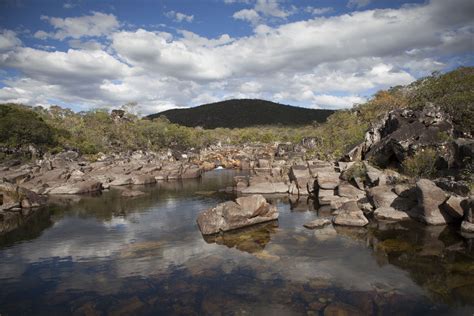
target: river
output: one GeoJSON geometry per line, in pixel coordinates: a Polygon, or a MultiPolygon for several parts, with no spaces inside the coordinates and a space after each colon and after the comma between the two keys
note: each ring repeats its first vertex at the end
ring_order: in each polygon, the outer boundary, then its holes
{"type": "Polygon", "coordinates": [[[229,170],[216,170],[205,174],[201,179],[159,183],[155,185],[136,188],[148,194],[135,198],[123,198],[117,188],[96,196],[74,196],[54,199],[22,228],[0,237],[0,315],[158,315],[370,315],[472,315],[474,311],[474,244],[450,227],[428,227],[413,221],[398,223],[372,223],[366,228],[339,228],[322,231],[306,229],[301,225],[321,215],[307,199],[289,201],[287,197],[275,197],[270,200],[278,206],[280,220],[215,237],[203,238],[195,222],[198,212],[234,197],[218,190],[230,185],[237,172],[229,170]]]}

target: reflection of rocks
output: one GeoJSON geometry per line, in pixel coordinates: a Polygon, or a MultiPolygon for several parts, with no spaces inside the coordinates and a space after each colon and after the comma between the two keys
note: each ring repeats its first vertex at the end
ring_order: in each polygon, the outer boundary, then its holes
{"type": "Polygon", "coordinates": [[[333,226],[332,225],[328,225],[319,229],[315,229],[314,231],[314,235],[317,240],[320,241],[324,241],[332,239],[336,237],[337,236],[337,232],[333,226]]]}
{"type": "Polygon", "coordinates": [[[274,221],[272,222],[259,224],[254,226],[245,228],[216,235],[204,236],[205,241],[208,243],[215,243],[220,245],[224,245],[230,248],[235,248],[241,251],[252,253],[261,252],[270,241],[273,233],[274,235],[275,230],[278,226],[278,222],[274,221]]]}
{"type": "Polygon", "coordinates": [[[197,221],[199,227],[203,235],[208,235],[231,230],[260,223],[274,220],[278,218],[278,212],[275,206],[268,203],[262,195],[252,195],[254,196],[241,197],[236,199],[236,202],[230,201],[222,203],[199,214],[197,221]]]}

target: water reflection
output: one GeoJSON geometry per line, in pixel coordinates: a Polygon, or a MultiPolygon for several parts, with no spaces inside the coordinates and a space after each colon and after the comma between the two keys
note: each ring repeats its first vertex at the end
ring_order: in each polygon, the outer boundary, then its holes
{"type": "Polygon", "coordinates": [[[7,314],[153,314],[266,314],[279,312],[284,315],[330,313],[369,315],[374,313],[394,315],[423,314],[472,313],[474,283],[473,246],[450,227],[429,227],[413,222],[374,224],[366,228],[330,227],[331,231],[322,232],[305,229],[302,224],[321,215],[303,199],[296,203],[284,197],[272,199],[280,211],[280,220],[220,235],[203,238],[195,222],[198,212],[232,197],[216,192],[232,182],[233,172],[218,171],[206,174],[203,179],[164,183],[138,188],[147,195],[132,199],[122,197],[119,190],[112,190],[99,196],[60,197],[35,220],[22,229],[0,237],[0,314],[7,314]]]}
{"type": "Polygon", "coordinates": [[[263,223],[233,231],[226,232],[221,234],[202,236],[207,243],[215,243],[219,245],[224,245],[230,248],[235,248],[241,251],[252,253],[261,252],[270,241],[272,235],[276,233],[276,229],[278,226],[278,221],[270,221],[272,222],[263,223]]]}

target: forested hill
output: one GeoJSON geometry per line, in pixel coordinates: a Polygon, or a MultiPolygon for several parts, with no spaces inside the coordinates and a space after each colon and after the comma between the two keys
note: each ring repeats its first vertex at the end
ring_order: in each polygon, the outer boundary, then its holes
{"type": "Polygon", "coordinates": [[[210,129],[219,127],[234,128],[238,128],[261,125],[303,125],[310,124],[315,121],[320,122],[324,122],[335,111],[329,110],[311,109],[285,105],[263,100],[255,99],[235,99],[202,105],[197,107],[181,109],[174,109],[147,116],[152,119],[164,115],[173,123],[191,127],[199,126],[210,129]]]}

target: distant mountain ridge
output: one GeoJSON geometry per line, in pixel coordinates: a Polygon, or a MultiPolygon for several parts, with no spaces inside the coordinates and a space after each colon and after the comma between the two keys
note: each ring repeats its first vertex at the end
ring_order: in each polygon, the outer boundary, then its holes
{"type": "Polygon", "coordinates": [[[169,110],[147,116],[150,119],[157,118],[162,115],[167,117],[173,123],[191,127],[200,126],[207,129],[211,129],[220,127],[231,128],[239,128],[262,125],[306,125],[316,121],[321,123],[326,121],[327,117],[334,113],[334,110],[311,109],[280,104],[269,101],[257,99],[233,99],[214,103],[206,104],[191,108],[169,110]]]}

